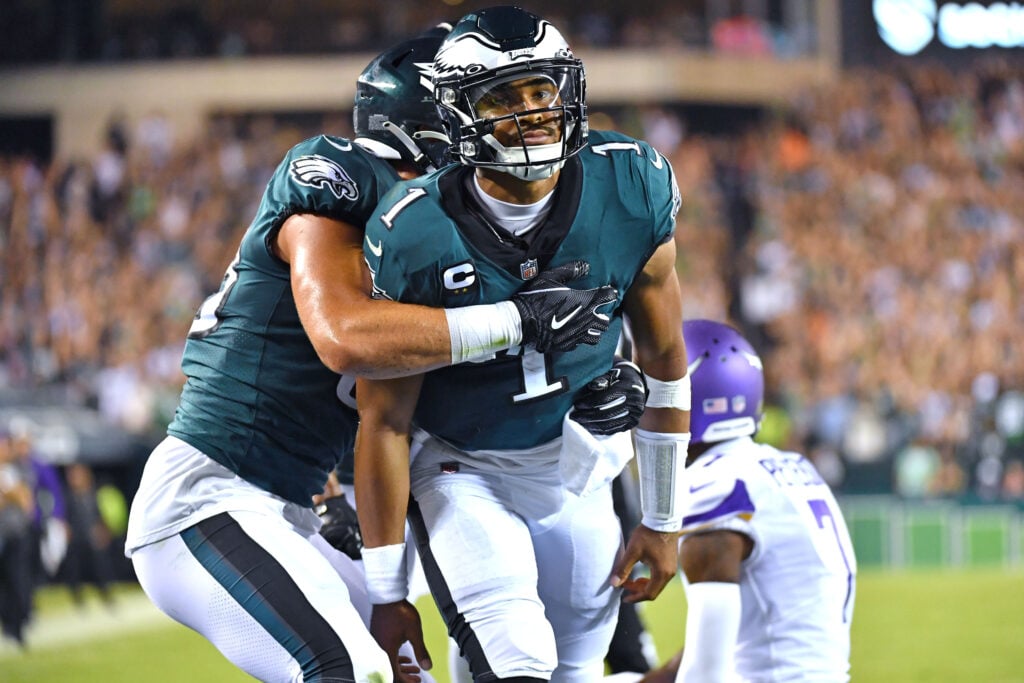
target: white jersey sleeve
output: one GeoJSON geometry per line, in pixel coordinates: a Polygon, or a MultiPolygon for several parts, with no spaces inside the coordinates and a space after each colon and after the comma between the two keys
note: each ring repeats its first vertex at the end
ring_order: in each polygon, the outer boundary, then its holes
{"type": "Polygon", "coordinates": [[[856,562],[846,524],[835,498],[812,464],[798,453],[783,452],[745,437],[716,445],[687,468],[685,482],[688,497],[683,524],[683,535],[725,528],[750,536],[754,543],[753,552],[743,563],[740,580],[742,613],[735,654],[736,670],[744,680],[788,680],[849,681],[849,636],[855,589],[856,562]]]}

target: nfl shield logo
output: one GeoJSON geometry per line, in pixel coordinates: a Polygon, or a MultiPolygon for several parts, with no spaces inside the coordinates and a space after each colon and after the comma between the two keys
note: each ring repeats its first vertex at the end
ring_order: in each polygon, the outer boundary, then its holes
{"type": "Polygon", "coordinates": [[[521,264],[521,279],[526,280],[532,279],[537,276],[539,271],[538,266],[538,261],[535,259],[529,259],[522,263],[521,264]]]}

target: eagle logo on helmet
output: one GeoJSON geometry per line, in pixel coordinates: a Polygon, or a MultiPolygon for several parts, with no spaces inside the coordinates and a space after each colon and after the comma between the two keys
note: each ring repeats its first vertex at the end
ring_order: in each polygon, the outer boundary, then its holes
{"type": "Polygon", "coordinates": [[[433,94],[433,85],[432,81],[433,73],[433,62],[414,62],[413,65],[420,75],[420,83],[429,93],[433,94]]]}
{"type": "Polygon", "coordinates": [[[289,168],[292,176],[298,184],[321,189],[327,188],[339,199],[357,200],[359,194],[357,185],[342,167],[336,161],[320,155],[306,155],[297,158],[292,161],[289,168]]]}

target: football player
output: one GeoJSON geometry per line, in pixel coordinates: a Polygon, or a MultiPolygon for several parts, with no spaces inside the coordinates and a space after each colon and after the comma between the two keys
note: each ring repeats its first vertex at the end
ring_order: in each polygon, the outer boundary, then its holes
{"type": "MultiPolygon", "coordinates": [[[[618,292],[608,332],[595,344],[564,353],[521,347],[410,378],[359,382],[361,426],[356,447],[356,491],[368,588],[373,606],[371,630],[394,661],[398,642],[422,642],[418,614],[407,600],[403,541],[407,506],[428,582],[447,625],[478,681],[599,681],[622,590],[631,602],[655,598],[675,574],[681,474],[688,440],[689,395],[673,234],[680,196],[668,161],[646,143],[615,133],[587,131],[583,67],[554,25],[517,7],[496,7],[463,16],[439,50],[433,65],[435,97],[456,164],[390,190],[368,223],[364,249],[377,297],[457,309],[504,299],[547,269],[564,269],[580,258],[592,263],[583,283],[610,282],[618,292]],[[633,454],[629,436],[589,448],[569,448],[578,434],[568,418],[575,392],[609,368],[625,313],[631,320],[637,358],[648,378],[651,393],[636,436],[644,515],[623,552],[609,482],[633,454]],[[650,578],[628,578],[638,560],[650,567],[650,578]],[[585,482],[568,494],[563,480],[585,482]]],[[[570,324],[583,307],[556,315],[553,325],[570,324]]]]}
{"type": "Polygon", "coordinates": [[[713,683],[721,681],[786,680],[844,682],[849,680],[850,630],[855,598],[856,561],[844,517],[831,491],[812,464],[800,454],[781,451],[752,439],[761,424],[764,390],[763,367],[755,350],[733,327],[711,320],[688,320],[683,329],[690,358],[693,405],[691,416],[692,439],[685,479],[684,521],[679,554],[688,606],[684,651],[661,669],[639,679],[645,683],[713,683]]]}
{"type": "Polygon", "coordinates": [[[422,129],[437,121],[428,81],[423,79],[446,27],[391,49],[367,68],[367,78],[396,79],[374,93],[361,81],[354,112],[356,140],[323,135],[298,144],[280,163],[218,291],[203,303],[190,328],[181,365],[187,380],[165,440],[150,455],[131,509],[126,548],[142,587],[159,609],[205,636],[239,668],[262,681],[392,681],[391,662],[370,636],[345,587],[361,586],[361,575],[351,565],[331,564],[340,556],[316,533],[321,522],[312,509],[313,496],[322,492],[329,473],[353,446],[357,420],[352,393],[353,373],[392,375],[426,370],[524,343],[544,353],[597,342],[609,321],[596,309],[616,296],[609,286],[572,290],[565,283],[586,269],[585,264],[558,272],[494,305],[452,311],[371,300],[361,246],[365,221],[382,194],[401,177],[412,177],[440,161],[429,144],[441,133],[422,129]],[[574,311],[569,325],[551,325],[574,311]]]}

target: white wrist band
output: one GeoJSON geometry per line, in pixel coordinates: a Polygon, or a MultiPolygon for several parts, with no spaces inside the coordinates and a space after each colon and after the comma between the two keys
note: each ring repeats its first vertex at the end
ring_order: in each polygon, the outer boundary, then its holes
{"type": "Polygon", "coordinates": [[[506,301],[495,304],[478,305],[445,309],[451,341],[452,364],[456,364],[485,358],[496,352],[518,345],[522,342],[522,321],[517,307],[512,301],[506,301]]]}
{"type": "Polygon", "coordinates": [[[640,485],[642,524],[650,529],[661,532],[675,532],[681,530],[683,518],[681,510],[683,501],[682,480],[686,462],[690,433],[661,433],[638,429],[635,433],[637,465],[640,485]]]}
{"type": "Polygon", "coordinates": [[[691,410],[691,382],[688,374],[679,379],[668,381],[660,381],[649,376],[645,377],[649,391],[649,395],[646,402],[646,407],[657,408],[673,408],[686,411],[691,410]]]}
{"type": "Polygon", "coordinates": [[[406,543],[396,544],[372,548],[365,547],[361,550],[368,597],[371,604],[387,604],[404,600],[408,594],[408,577],[406,557],[406,543]]]}

